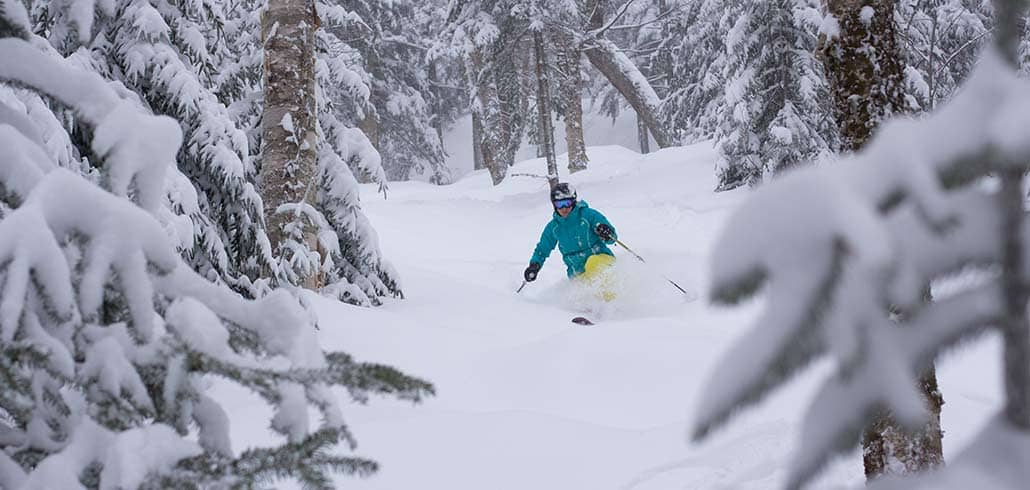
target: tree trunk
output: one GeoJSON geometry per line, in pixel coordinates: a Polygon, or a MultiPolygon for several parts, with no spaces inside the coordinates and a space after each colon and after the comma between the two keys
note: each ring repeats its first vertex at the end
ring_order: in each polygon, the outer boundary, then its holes
{"type": "Polygon", "coordinates": [[[521,147],[530,117],[530,99],[532,94],[536,92],[536,78],[533,65],[534,61],[533,45],[530,37],[521,35],[521,23],[509,22],[501,30],[500,36],[510,40],[500,45],[494,53],[493,65],[495,69],[495,79],[500,100],[499,119],[499,143],[503,149],[500,158],[507,166],[514,165],[516,155],[521,147]]]}
{"type": "MultiPolygon", "coordinates": [[[[661,124],[658,114],[660,100],[651,85],[631,60],[612,42],[602,33],[586,42],[584,46],[584,53],[590,62],[619,92],[642,118],[660,148],[664,148],[675,145],[675,141],[670,131],[661,124]]],[[[587,28],[594,32],[604,26],[604,15],[603,0],[590,0],[586,7],[591,16],[587,28]]]]}
{"type": "Polygon", "coordinates": [[[650,153],[649,134],[646,124],[639,114],[637,114],[637,126],[638,140],[641,154],[646,154],[650,153]]]}
{"type": "MultiPolygon", "coordinates": [[[[855,152],[865,146],[878,126],[892,115],[905,112],[903,66],[897,45],[893,0],[828,0],[825,5],[840,24],[839,37],[820,39],[820,56],[825,66],[834,102],[836,116],[844,149],[855,152]],[[873,16],[863,19],[864,15],[871,7],[873,16]]],[[[926,427],[912,435],[900,427],[889,414],[885,414],[867,430],[863,439],[863,457],[866,476],[870,479],[888,473],[899,472],[903,474],[921,472],[942,463],[940,411],[943,400],[937,388],[935,371],[932,367],[925,375],[921,384],[931,413],[926,427]]]]}
{"type": "Polygon", "coordinates": [[[889,414],[884,414],[866,430],[863,439],[863,459],[866,476],[870,479],[886,473],[911,474],[920,473],[943,463],[942,448],[942,434],[940,426],[940,412],[944,402],[938,388],[935,372],[935,368],[931,367],[921,379],[921,383],[926,401],[930,411],[930,419],[924,428],[916,434],[910,434],[900,427],[889,414]]]}
{"type": "Polygon", "coordinates": [[[537,81],[537,106],[541,132],[539,139],[546,158],[549,184],[552,189],[559,182],[554,142],[552,119],[551,102],[545,52],[544,48],[543,35],[539,30],[535,30],[533,36],[535,59],[535,69],[537,81]]]}
{"type": "Polygon", "coordinates": [[[831,39],[821,39],[821,58],[825,66],[834,101],[836,117],[840,130],[843,148],[853,152],[864,146],[880,123],[893,114],[905,112],[903,64],[897,47],[893,0],[827,0],[827,6],[839,23],[841,36],[831,39]],[[874,9],[875,14],[868,23],[862,19],[862,10],[867,7],[874,9]]]}
{"type": "Polygon", "coordinates": [[[472,114],[472,134],[473,158],[474,170],[478,170],[486,168],[484,164],[482,148],[483,142],[483,129],[480,115],[475,110],[472,114]]]}
{"type": "MultiPolygon", "coordinates": [[[[1022,168],[1002,163],[997,173],[1001,175],[1001,188],[999,194],[999,203],[1003,214],[1001,234],[1003,248],[1002,269],[1002,281],[1005,310],[1005,318],[1001,325],[1004,349],[1004,383],[1006,398],[1004,413],[1006,420],[1020,431],[1024,437],[1030,429],[1030,325],[1027,318],[1028,288],[1023,275],[1025,260],[1024,254],[1023,221],[1026,216],[1022,186],[1024,175],[1022,168]]],[[[995,38],[996,47],[1012,67],[1018,69],[1018,48],[1021,34],[1025,27],[1026,1],[994,0],[995,16],[998,21],[995,38]]]]}
{"type": "Polygon", "coordinates": [[[358,122],[358,126],[362,131],[375,149],[379,151],[381,147],[381,131],[379,118],[370,106],[361,121],[358,122]]]}
{"type": "Polygon", "coordinates": [[[615,44],[606,39],[601,38],[592,41],[584,51],[591,64],[601,72],[606,78],[619,92],[642,118],[660,148],[672,147],[675,142],[669,131],[662,125],[658,118],[658,106],[659,100],[656,93],[643,75],[631,61],[618,48],[615,44]]]}
{"type": "MultiPolygon", "coordinates": [[[[407,180],[408,169],[397,168],[389,155],[381,152],[382,137],[382,122],[376,107],[384,106],[388,94],[383,93],[375,81],[384,79],[380,60],[374,50],[368,50],[368,54],[363,57],[365,69],[372,79],[370,96],[366,107],[363,107],[364,115],[357,125],[359,129],[363,132],[375,150],[380,153],[381,163],[389,178],[397,180],[407,180]]],[[[354,177],[361,183],[371,183],[372,176],[359,171],[354,177]]]]}
{"type": "Polygon", "coordinates": [[[441,106],[442,95],[438,85],[440,83],[437,68],[437,61],[434,59],[429,61],[429,65],[428,74],[430,91],[433,97],[433,102],[431,107],[432,113],[431,125],[436,133],[438,139],[443,147],[443,116],[441,106]]]}
{"type": "Polygon", "coordinates": [[[580,69],[580,52],[573,39],[563,31],[558,30],[555,34],[558,55],[556,64],[559,78],[558,83],[559,95],[558,99],[563,115],[568,156],[568,169],[571,174],[587,168],[589,162],[585,148],[585,140],[583,126],[583,114],[581,88],[582,83],[580,69]]]}
{"type": "MultiPolygon", "coordinates": [[[[280,205],[314,201],[315,193],[317,133],[316,128],[317,108],[315,94],[315,65],[314,36],[319,24],[313,0],[269,0],[262,19],[262,36],[264,48],[264,111],[262,117],[261,191],[268,236],[273,250],[280,258],[287,252],[283,246],[288,234],[283,227],[296,221],[302,229],[303,239],[311,250],[318,250],[314,227],[293,213],[281,214],[276,212],[280,205]]],[[[316,274],[304,279],[304,286],[315,288],[321,280],[316,274]]]]}
{"type": "MultiPolygon", "coordinates": [[[[884,474],[897,474],[904,475],[920,473],[943,464],[942,441],[942,431],[940,425],[940,415],[944,400],[939,391],[936,377],[935,368],[932,364],[920,379],[924,399],[930,412],[927,424],[920,430],[913,433],[906,430],[896,423],[890,413],[884,413],[867,429],[863,436],[863,458],[865,473],[869,480],[884,474]]],[[[928,284],[923,292],[926,303],[932,301],[930,286],[928,284]]],[[[911,313],[894,310],[894,315],[905,316],[911,313]]]]}
{"type": "Polygon", "coordinates": [[[475,102],[473,106],[473,114],[478,115],[481,125],[480,152],[483,166],[489,170],[493,184],[497,185],[505,178],[508,166],[501,157],[504,149],[500,143],[499,133],[504,131],[504,125],[499,114],[500,110],[500,102],[492,71],[486,67],[481,50],[477,50],[471,54],[469,76],[473,77],[472,82],[475,89],[475,102]]]}
{"type": "MultiPolygon", "coordinates": [[[[375,150],[380,153],[384,170],[390,180],[407,180],[408,169],[401,169],[396,167],[388,160],[388,156],[380,152],[382,133],[380,120],[378,116],[374,111],[374,106],[370,105],[366,110],[365,116],[357,123],[357,126],[367,138],[375,150]]],[[[364,184],[371,183],[373,175],[369,175],[365,172],[354,172],[355,179],[364,184]]]]}

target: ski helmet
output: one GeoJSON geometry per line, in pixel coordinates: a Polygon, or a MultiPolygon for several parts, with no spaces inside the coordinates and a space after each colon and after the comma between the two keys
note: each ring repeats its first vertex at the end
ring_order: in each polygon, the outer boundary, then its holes
{"type": "Polygon", "coordinates": [[[566,199],[571,199],[575,201],[577,198],[577,194],[574,187],[567,183],[558,183],[551,189],[550,196],[552,203],[559,200],[566,199]]]}

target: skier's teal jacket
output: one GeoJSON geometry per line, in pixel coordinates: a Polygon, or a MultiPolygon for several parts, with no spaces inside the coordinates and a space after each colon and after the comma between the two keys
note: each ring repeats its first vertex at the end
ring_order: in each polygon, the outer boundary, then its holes
{"type": "MultiPolygon", "coordinates": [[[[542,265],[557,244],[567,268],[568,277],[573,277],[583,273],[587,258],[596,254],[615,255],[594,231],[598,223],[611,224],[601,213],[589,207],[585,201],[578,201],[569,215],[563,218],[555,211],[552,219],[544,229],[530,262],[542,265]]],[[[613,240],[607,243],[612,244],[617,236],[613,230],[613,240]]]]}

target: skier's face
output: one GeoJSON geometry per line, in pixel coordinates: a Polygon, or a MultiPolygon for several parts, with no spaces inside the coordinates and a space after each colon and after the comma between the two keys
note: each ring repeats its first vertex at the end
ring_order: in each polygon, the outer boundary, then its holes
{"type": "Polygon", "coordinates": [[[553,203],[557,213],[562,217],[566,217],[572,210],[575,202],[571,199],[562,199],[555,201],[553,203]]]}

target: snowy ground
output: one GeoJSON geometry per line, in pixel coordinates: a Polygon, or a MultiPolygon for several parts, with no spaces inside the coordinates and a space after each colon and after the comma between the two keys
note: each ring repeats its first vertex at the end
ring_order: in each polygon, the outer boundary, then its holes
{"type": "MultiPolygon", "coordinates": [[[[616,250],[623,287],[616,302],[602,309],[569,287],[557,252],[551,256],[538,281],[515,294],[532,249],[550,214],[545,179],[520,176],[493,187],[484,172],[472,173],[453,185],[441,187],[415,182],[391,184],[388,201],[374,195],[373,187],[363,188],[365,209],[380,235],[381,247],[402,275],[406,297],[376,309],[361,309],[318,300],[321,334],[327,348],[347,351],[362,360],[387,363],[435,382],[439,395],[418,406],[383,399],[348,407],[345,415],[360,443],[357,453],[380,461],[381,472],[367,480],[341,480],[341,488],[397,490],[412,489],[524,490],[529,489],[778,489],[807,400],[827,366],[819,366],[703,444],[688,443],[685,432],[709,367],[734,338],[745,333],[758,305],[732,310],[712,307],[705,302],[706,257],[722,223],[748,190],[714,194],[713,151],[705,144],[641,155],[618,146],[590,147],[591,168],[570,178],[583,198],[610,218],[624,242],[650,262],[642,266],[623,250],[616,250]],[[568,320],[589,308],[597,326],[581,328],[568,320]],[[701,297],[689,302],[659,275],[664,274],[701,297]]],[[[946,456],[954,455],[999,404],[998,343],[993,337],[951,355],[941,365],[946,456]]],[[[266,430],[248,423],[263,409],[246,393],[227,393],[233,399],[234,441],[257,445],[270,438],[266,430]]],[[[863,480],[857,451],[827,471],[815,488],[858,486],[863,480]]],[[[512,168],[513,173],[544,174],[544,162],[530,159],[512,168]]]]}

